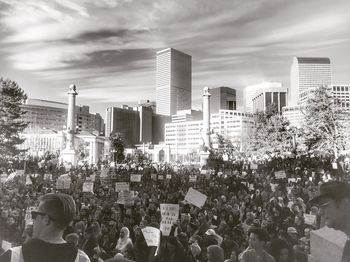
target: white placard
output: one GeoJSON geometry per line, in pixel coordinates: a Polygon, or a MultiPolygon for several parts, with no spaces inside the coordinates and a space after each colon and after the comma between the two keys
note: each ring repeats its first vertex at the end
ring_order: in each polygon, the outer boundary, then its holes
{"type": "Polygon", "coordinates": [[[292,182],[296,182],[296,178],[288,178],[288,182],[291,183],[292,182]]]}
{"type": "Polygon", "coordinates": [[[16,170],[16,175],[20,176],[24,175],[24,170],[16,170]]]}
{"type": "Polygon", "coordinates": [[[204,204],[207,198],[207,196],[196,190],[191,187],[190,187],[185,197],[185,200],[198,207],[201,208],[204,204]]]}
{"type": "Polygon", "coordinates": [[[97,175],[93,174],[89,176],[91,177],[90,178],[92,182],[95,182],[96,176],[97,175]]]}
{"type": "Polygon", "coordinates": [[[316,220],[316,216],[311,214],[304,214],[304,216],[305,224],[310,225],[315,225],[316,220]]]}
{"type": "Polygon", "coordinates": [[[157,180],[157,174],[153,173],[151,175],[151,179],[153,180],[157,180]]]}
{"type": "Polygon", "coordinates": [[[172,178],[171,174],[167,174],[166,177],[166,179],[171,179],[172,178]]]}
{"type": "Polygon", "coordinates": [[[332,164],[332,169],[337,169],[338,167],[337,168],[337,164],[338,163],[334,162],[332,164]]]}
{"type": "Polygon", "coordinates": [[[228,161],[229,159],[228,155],[226,154],[224,154],[223,157],[223,161],[228,161]]]}
{"type": "Polygon", "coordinates": [[[179,216],[179,205],[177,204],[171,204],[163,203],[165,204],[160,204],[161,218],[160,229],[164,237],[165,236],[169,236],[171,229],[172,225],[178,220],[179,216]]]}
{"type": "Polygon", "coordinates": [[[101,175],[99,176],[103,177],[107,177],[109,172],[109,168],[103,168],[101,171],[101,175]]]}
{"type": "Polygon", "coordinates": [[[141,182],[141,179],[142,175],[140,174],[131,174],[130,177],[130,182],[141,182]]]}
{"type": "Polygon", "coordinates": [[[276,190],[276,186],[277,188],[278,184],[274,184],[270,183],[271,188],[272,192],[275,192],[276,190]]]}
{"type": "Polygon", "coordinates": [[[253,170],[257,170],[258,169],[258,165],[254,163],[250,164],[250,169],[253,170]]]}
{"type": "Polygon", "coordinates": [[[160,238],[161,232],[159,229],[152,227],[148,227],[150,226],[141,229],[141,230],[145,239],[147,246],[155,246],[159,247],[160,242],[160,238]]]}
{"type": "Polygon", "coordinates": [[[5,183],[7,181],[7,177],[8,177],[6,173],[4,173],[0,175],[0,183],[5,183]]]}
{"type": "Polygon", "coordinates": [[[48,180],[51,181],[52,179],[52,174],[44,174],[44,180],[48,180]]]}
{"type": "Polygon", "coordinates": [[[130,186],[129,182],[116,182],[116,184],[115,191],[117,192],[126,191],[130,191],[130,186]]]}
{"type": "Polygon", "coordinates": [[[28,185],[32,185],[32,182],[30,178],[30,177],[29,173],[26,177],[26,179],[25,184],[28,185]]]}
{"type": "Polygon", "coordinates": [[[158,180],[163,180],[164,178],[164,176],[162,175],[158,175],[158,180]]]}
{"type": "Polygon", "coordinates": [[[93,193],[93,189],[94,183],[92,182],[84,182],[83,187],[83,192],[89,192],[93,193]]]}
{"type": "Polygon", "coordinates": [[[4,251],[5,252],[11,248],[12,248],[12,246],[11,242],[10,242],[3,240],[2,241],[2,246],[1,246],[4,251]]]}
{"type": "Polygon", "coordinates": [[[277,179],[281,179],[286,178],[286,174],[284,170],[282,170],[274,172],[276,180],[277,179]]]}

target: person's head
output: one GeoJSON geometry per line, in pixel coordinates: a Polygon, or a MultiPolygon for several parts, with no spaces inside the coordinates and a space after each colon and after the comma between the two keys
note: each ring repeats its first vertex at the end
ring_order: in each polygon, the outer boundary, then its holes
{"type": "Polygon", "coordinates": [[[337,181],[331,181],[321,185],[320,190],[320,195],[310,200],[310,204],[319,206],[319,211],[320,215],[324,217],[326,225],[337,230],[341,230],[348,234],[348,227],[347,225],[350,218],[350,186],[348,183],[337,181]]]}
{"type": "Polygon", "coordinates": [[[76,211],[75,203],[72,197],[66,194],[60,193],[50,193],[43,196],[39,198],[40,203],[37,211],[32,211],[32,217],[34,221],[33,226],[33,238],[45,239],[49,236],[50,238],[59,237],[61,238],[64,230],[70,223],[72,221],[76,211]]]}
{"type": "Polygon", "coordinates": [[[264,229],[260,228],[252,228],[248,231],[249,239],[249,246],[254,249],[263,249],[265,245],[268,240],[268,236],[266,231],[264,229]]]}
{"type": "Polygon", "coordinates": [[[130,233],[128,228],[126,227],[122,227],[120,231],[120,238],[123,239],[129,238],[130,233]]]}
{"type": "Polygon", "coordinates": [[[76,248],[78,245],[79,239],[79,235],[76,233],[73,233],[66,235],[65,239],[68,243],[72,243],[76,248]]]}
{"type": "Polygon", "coordinates": [[[236,251],[234,250],[233,250],[230,255],[230,262],[234,262],[238,261],[238,255],[236,251]]]}
{"type": "Polygon", "coordinates": [[[224,252],[222,248],[217,245],[211,245],[207,247],[207,256],[208,262],[223,262],[224,260],[224,252]]]}

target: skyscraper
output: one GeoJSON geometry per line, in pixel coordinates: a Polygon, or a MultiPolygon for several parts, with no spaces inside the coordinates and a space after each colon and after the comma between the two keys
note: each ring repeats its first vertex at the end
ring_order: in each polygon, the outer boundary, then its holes
{"type": "Polygon", "coordinates": [[[217,87],[219,88],[214,88],[210,89],[211,98],[210,99],[210,109],[211,113],[218,113],[220,109],[227,110],[236,110],[237,108],[236,103],[237,105],[236,94],[236,90],[228,87],[217,87]]]}
{"type": "Polygon", "coordinates": [[[191,56],[177,50],[169,48],[157,52],[156,71],[156,114],[171,116],[180,110],[191,109],[191,86],[192,82],[191,78],[192,74],[191,63],[191,56]]]}
{"type": "Polygon", "coordinates": [[[317,88],[321,86],[331,84],[331,67],[329,58],[315,57],[294,57],[293,62],[291,68],[291,79],[290,88],[288,96],[288,105],[292,106],[298,104],[299,100],[299,95],[304,92],[309,90],[311,88],[317,88]]]}

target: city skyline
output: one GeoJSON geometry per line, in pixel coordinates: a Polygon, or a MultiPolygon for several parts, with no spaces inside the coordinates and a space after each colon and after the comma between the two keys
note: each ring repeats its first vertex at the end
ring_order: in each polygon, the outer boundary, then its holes
{"type": "MultiPolygon", "coordinates": [[[[47,2],[43,1],[22,1],[0,0],[0,52],[1,76],[17,81],[30,98],[35,98],[66,102],[68,86],[75,82],[78,91],[77,104],[89,105],[92,112],[98,112],[104,116],[105,108],[123,103],[128,104],[136,103],[140,98],[155,101],[156,87],[156,52],[170,46],[192,56],[192,100],[194,109],[200,108],[201,91],[204,86],[214,87],[227,86],[236,89],[240,95],[244,86],[256,84],[263,81],[278,81],[289,87],[290,68],[294,56],[313,57],[329,57],[332,65],[332,84],[348,84],[350,68],[348,60],[350,43],[350,2],[344,1],[275,1],[188,1],[142,1],[122,0],[118,1],[106,0],[97,2],[85,0],[78,1],[60,0],[47,2]]],[[[242,96],[238,95],[237,101],[241,104],[242,96]]]]}

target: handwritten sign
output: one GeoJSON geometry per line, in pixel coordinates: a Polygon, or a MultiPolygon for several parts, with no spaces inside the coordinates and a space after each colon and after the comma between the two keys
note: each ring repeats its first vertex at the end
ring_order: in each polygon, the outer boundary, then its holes
{"type": "Polygon", "coordinates": [[[155,246],[159,247],[160,241],[160,232],[162,232],[158,229],[153,227],[146,227],[141,229],[142,232],[144,237],[147,244],[147,246],[155,246]]]}
{"type": "Polygon", "coordinates": [[[89,192],[93,193],[93,189],[94,183],[92,182],[84,182],[83,187],[83,192],[89,192]]]}
{"type": "Polygon", "coordinates": [[[11,248],[12,248],[12,246],[11,242],[10,242],[3,240],[2,241],[2,245],[1,246],[4,252],[5,252],[11,248]]]}
{"type": "Polygon", "coordinates": [[[277,179],[281,179],[286,178],[286,174],[284,170],[279,170],[281,171],[276,171],[274,172],[276,180],[277,179]]]}
{"type": "Polygon", "coordinates": [[[103,177],[107,177],[109,172],[109,168],[103,168],[101,171],[101,175],[99,176],[103,177]]]}
{"type": "Polygon", "coordinates": [[[151,179],[153,180],[157,180],[157,174],[153,173],[151,175],[151,179]]]}
{"type": "Polygon", "coordinates": [[[131,174],[130,178],[130,182],[141,182],[141,176],[143,175],[139,174],[131,174]]]}
{"type": "Polygon", "coordinates": [[[258,169],[258,165],[254,163],[250,164],[251,171],[252,170],[257,170],[258,169]]]}
{"type": "Polygon", "coordinates": [[[164,178],[164,176],[162,175],[158,175],[158,180],[163,180],[164,178]]]}
{"type": "Polygon", "coordinates": [[[337,164],[338,163],[334,162],[332,164],[332,169],[338,169],[337,164]]]}
{"type": "Polygon", "coordinates": [[[191,187],[190,187],[185,197],[185,200],[194,205],[200,208],[203,206],[207,198],[207,196],[196,190],[191,187]]]}
{"type": "Polygon", "coordinates": [[[166,177],[166,179],[171,179],[172,178],[171,174],[167,174],[166,177]]]}
{"type": "Polygon", "coordinates": [[[316,221],[316,216],[311,214],[304,214],[305,225],[306,224],[311,225],[315,225],[316,221]]]}
{"type": "Polygon", "coordinates": [[[116,184],[115,191],[117,192],[126,191],[130,191],[130,187],[129,182],[116,182],[116,184]]]}
{"type": "Polygon", "coordinates": [[[163,203],[165,204],[160,204],[161,218],[160,229],[163,235],[165,236],[169,236],[172,225],[178,220],[179,216],[179,205],[177,204],[171,204],[163,203]]]}
{"type": "Polygon", "coordinates": [[[97,175],[94,174],[90,175],[90,178],[92,182],[95,182],[96,178],[96,176],[97,175]]]}

